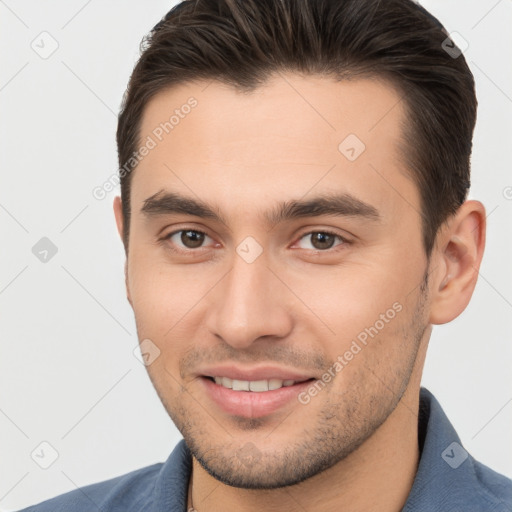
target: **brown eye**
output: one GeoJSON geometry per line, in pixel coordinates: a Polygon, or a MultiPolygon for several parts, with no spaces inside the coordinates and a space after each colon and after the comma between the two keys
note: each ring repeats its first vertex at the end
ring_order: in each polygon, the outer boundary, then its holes
{"type": "Polygon", "coordinates": [[[303,249],[326,250],[330,249],[338,245],[340,245],[346,242],[344,238],[334,233],[324,232],[310,232],[301,237],[299,241],[299,247],[303,249]]]}
{"type": "Polygon", "coordinates": [[[335,238],[333,235],[326,233],[319,232],[311,233],[311,242],[314,247],[319,250],[331,248],[334,244],[335,238]]]}
{"type": "Polygon", "coordinates": [[[197,230],[189,229],[183,229],[171,233],[163,238],[171,244],[179,250],[183,251],[201,248],[206,244],[204,243],[210,244],[214,241],[205,233],[197,230]]]}
{"type": "Polygon", "coordinates": [[[200,247],[203,243],[205,238],[205,234],[201,232],[192,230],[188,230],[184,231],[181,231],[181,235],[180,237],[181,241],[185,247],[190,248],[195,248],[200,247]]]}

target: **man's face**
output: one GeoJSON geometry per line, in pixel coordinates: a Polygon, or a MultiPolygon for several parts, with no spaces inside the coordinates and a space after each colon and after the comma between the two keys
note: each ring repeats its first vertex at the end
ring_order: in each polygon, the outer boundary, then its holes
{"type": "Polygon", "coordinates": [[[422,242],[419,192],[399,159],[398,146],[404,109],[395,91],[386,83],[370,80],[337,82],[322,77],[276,76],[274,80],[248,95],[216,82],[191,83],[160,92],[146,107],[140,134],[143,143],[151,138],[156,144],[139,164],[133,176],[127,285],[140,339],[161,351],[147,368],[158,395],[196,458],[211,475],[229,485],[250,488],[270,488],[297,483],[343,460],[392,416],[412,377],[418,380],[422,365],[415,364],[419,346],[428,339],[428,298],[423,287],[427,261],[422,242]],[[231,371],[249,381],[271,380],[271,388],[286,374],[310,381],[263,392],[228,390],[207,377],[228,377],[231,371]],[[177,108],[182,115],[167,135],[161,128],[177,108]],[[198,103],[192,108],[182,108],[192,96],[198,103]],[[192,201],[208,207],[191,211],[192,201]]]}

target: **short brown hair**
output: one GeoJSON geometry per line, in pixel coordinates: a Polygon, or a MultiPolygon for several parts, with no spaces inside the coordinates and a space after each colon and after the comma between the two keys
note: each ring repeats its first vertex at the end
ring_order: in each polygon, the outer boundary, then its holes
{"type": "Polygon", "coordinates": [[[130,182],[136,163],[132,157],[139,144],[141,119],[145,106],[154,95],[164,89],[194,80],[217,80],[240,90],[249,92],[264,84],[273,72],[286,71],[330,77],[341,80],[359,77],[374,77],[386,79],[396,87],[404,101],[407,125],[402,130],[404,160],[420,192],[424,248],[430,256],[438,228],[465,200],[469,186],[470,160],[477,105],[473,76],[459,51],[445,51],[454,46],[442,24],[413,0],[187,0],[175,5],[141,43],[141,56],[132,73],[119,116],[117,139],[120,172],[124,225],[124,246],[128,247],[130,213],[130,182]]]}

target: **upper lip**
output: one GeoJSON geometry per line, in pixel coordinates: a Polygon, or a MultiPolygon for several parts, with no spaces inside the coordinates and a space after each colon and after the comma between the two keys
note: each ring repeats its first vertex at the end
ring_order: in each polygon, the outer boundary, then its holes
{"type": "Polygon", "coordinates": [[[273,366],[264,366],[249,368],[244,368],[231,365],[220,365],[218,366],[211,366],[205,367],[200,370],[199,375],[203,376],[218,377],[227,377],[233,379],[251,381],[275,379],[285,380],[304,381],[315,377],[290,369],[273,366]]]}

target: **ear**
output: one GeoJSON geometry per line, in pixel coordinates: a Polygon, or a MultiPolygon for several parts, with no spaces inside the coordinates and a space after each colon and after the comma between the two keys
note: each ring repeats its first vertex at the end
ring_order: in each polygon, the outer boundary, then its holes
{"type": "Polygon", "coordinates": [[[122,204],[121,197],[117,195],[114,199],[113,203],[113,207],[115,218],[118,233],[121,239],[122,242],[123,240],[123,223],[122,204]]]}
{"type": "Polygon", "coordinates": [[[431,285],[431,297],[430,324],[440,324],[450,322],[462,313],[469,303],[476,284],[485,246],[486,222],[485,208],[481,202],[472,200],[464,202],[454,216],[450,218],[440,230],[436,238],[436,246],[433,253],[434,280],[431,285]]]}
{"type": "Polygon", "coordinates": [[[124,245],[123,226],[124,219],[123,218],[122,205],[121,196],[116,196],[113,203],[113,207],[117,229],[118,233],[125,248],[126,259],[124,269],[125,279],[125,283],[127,298],[128,302],[132,305],[128,281],[128,253],[126,245],[124,245]]]}

